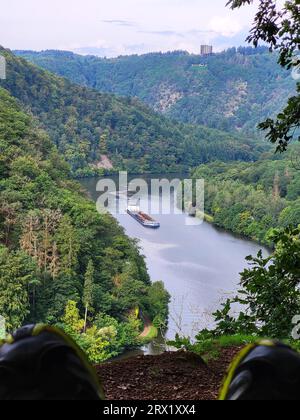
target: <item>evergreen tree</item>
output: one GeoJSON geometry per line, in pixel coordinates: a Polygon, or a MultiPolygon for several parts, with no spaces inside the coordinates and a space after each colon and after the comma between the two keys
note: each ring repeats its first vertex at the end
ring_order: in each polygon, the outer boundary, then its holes
{"type": "Polygon", "coordinates": [[[95,269],[92,261],[90,260],[88,264],[87,269],[85,274],[85,278],[83,296],[83,302],[85,309],[85,314],[84,331],[86,331],[87,321],[88,312],[91,307],[93,303],[93,293],[94,281],[95,269]]]}
{"type": "Polygon", "coordinates": [[[30,307],[29,292],[31,285],[36,279],[36,266],[31,258],[27,256],[22,252],[15,252],[11,253],[6,249],[0,246],[0,315],[4,317],[8,331],[12,331],[22,326],[30,312],[30,307]]]}

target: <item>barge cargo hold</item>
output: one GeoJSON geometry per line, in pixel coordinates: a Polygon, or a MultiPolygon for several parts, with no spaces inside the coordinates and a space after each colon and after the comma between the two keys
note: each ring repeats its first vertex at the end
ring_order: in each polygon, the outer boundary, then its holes
{"type": "Polygon", "coordinates": [[[136,220],[142,225],[147,228],[157,229],[160,228],[160,223],[156,221],[150,216],[146,213],[142,212],[138,206],[129,206],[127,210],[127,213],[136,220]]]}

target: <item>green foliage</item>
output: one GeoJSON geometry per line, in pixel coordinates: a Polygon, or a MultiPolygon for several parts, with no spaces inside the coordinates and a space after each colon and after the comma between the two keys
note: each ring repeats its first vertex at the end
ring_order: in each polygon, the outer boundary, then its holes
{"type": "Polygon", "coordinates": [[[84,320],[80,320],[79,311],[74,301],[69,301],[66,306],[65,313],[62,319],[63,323],[59,326],[78,343],[85,352],[91,362],[98,363],[102,362],[110,357],[110,355],[107,351],[110,339],[115,337],[116,333],[114,327],[110,327],[105,330],[99,330],[94,326],[83,331],[84,324],[84,320]]]}
{"type": "MultiPolygon", "coordinates": [[[[139,253],[138,245],[126,236],[123,230],[111,216],[98,214],[94,203],[81,194],[81,186],[71,180],[70,171],[45,133],[36,128],[34,121],[23,113],[17,104],[4,89],[0,89],[0,159],[2,163],[0,174],[0,314],[6,318],[9,332],[28,322],[56,324],[62,320],[66,330],[83,346],[92,361],[101,361],[137,344],[141,326],[139,320],[130,318],[130,313],[140,306],[148,309],[152,296],[152,288],[143,257],[139,253]],[[110,325],[97,327],[99,316],[111,321],[110,325]],[[87,306],[89,315],[87,329],[84,328],[84,315],[87,306]]],[[[167,315],[167,302],[161,294],[162,303],[158,302],[151,312],[152,317],[167,315]]]]}
{"type": "Polygon", "coordinates": [[[294,327],[293,322],[294,316],[300,313],[300,291],[299,287],[300,271],[300,227],[273,232],[272,241],[277,245],[274,252],[269,258],[264,258],[261,251],[256,257],[246,257],[251,267],[241,272],[240,292],[234,299],[228,299],[214,315],[216,326],[212,331],[204,330],[199,333],[193,342],[188,338],[177,336],[174,342],[168,343],[179,349],[183,348],[196,353],[207,359],[218,357],[221,348],[231,346],[241,346],[257,341],[259,337],[279,339],[299,350],[299,343],[291,340],[291,334],[294,327]]]}
{"type": "MultiPolygon", "coordinates": [[[[277,5],[275,0],[260,0],[253,27],[248,38],[249,43],[253,43],[256,48],[262,40],[272,50],[279,51],[279,62],[281,66],[290,69],[295,69],[297,74],[299,69],[299,58],[297,55],[299,51],[300,21],[299,8],[299,4],[298,0],[293,0],[287,1],[282,5],[277,5]]],[[[300,122],[299,114],[300,104],[300,85],[298,82],[297,91],[297,96],[290,97],[286,108],[278,114],[276,121],[269,118],[264,122],[260,124],[260,128],[267,131],[267,138],[273,143],[277,145],[277,150],[281,152],[286,151],[289,144],[295,139],[300,140],[299,132],[300,122]]],[[[232,9],[239,8],[244,5],[253,3],[253,0],[230,0],[229,3],[232,9]]]]}
{"type": "Polygon", "coordinates": [[[184,349],[194,353],[198,354],[207,362],[213,359],[217,359],[220,355],[222,349],[230,347],[242,347],[248,344],[253,343],[257,341],[257,337],[252,335],[241,334],[229,335],[223,335],[218,337],[210,331],[204,330],[198,334],[193,342],[187,338],[181,338],[177,335],[175,340],[168,343],[170,345],[176,348],[180,349],[184,349]]]}
{"type": "Polygon", "coordinates": [[[63,325],[65,330],[72,334],[79,333],[83,330],[84,322],[84,321],[80,319],[80,315],[75,301],[68,301],[66,305],[64,316],[62,318],[63,325]]]}
{"type": "MultiPolygon", "coordinates": [[[[293,165],[292,158],[288,155],[283,159],[263,159],[255,163],[246,164],[242,163],[227,164],[215,163],[197,168],[193,173],[193,179],[205,179],[205,211],[212,217],[215,224],[237,234],[249,237],[264,244],[273,245],[268,234],[273,228],[292,226],[297,227],[300,222],[300,209],[299,205],[300,187],[300,171],[293,165]]],[[[295,147],[290,153],[299,154],[299,149],[295,147]]]]}
{"type": "Polygon", "coordinates": [[[185,349],[199,354],[206,359],[218,357],[222,347],[236,347],[255,342],[260,338],[270,338],[279,339],[299,350],[299,343],[292,340],[291,335],[294,327],[293,320],[296,315],[300,313],[300,291],[299,287],[300,277],[300,227],[298,228],[288,228],[284,230],[274,230],[272,234],[272,240],[275,244],[275,250],[270,257],[264,259],[261,250],[256,257],[247,257],[250,267],[241,274],[240,289],[237,296],[232,299],[228,299],[214,315],[216,327],[210,331],[202,329],[192,342],[190,338],[177,335],[175,341],[168,343],[179,349],[185,349]]]}
{"type": "Polygon", "coordinates": [[[154,326],[158,329],[164,329],[166,326],[165,322],[168,317],[168,308],[171,298],[171,297],[165,289],[163,282],[154,282],[149,290],[148,297],[149,295],[148,302],[148,309],[147,313],[152,315],[153,322],[154,326]]]}
{"type": "Polygon", "coordinates": [[[264,119],[275,116],[283,106],[287,97],[295,93],[295,83],[288,73],[277,66],[277,54],[270,54],[265,47],[257,49],[241,47],[237,49],[233,48],[206,58],[184,52],[160,53],[105,59],[90,56],[85,57],[67,52],[56,51],[32,52],[16,52],[21,56],[46,69],[79,84],[95,88],[102,92],[113,93],[124,96],[137,97],[155,109],[172,118],[185,123],[200,124],[213,128],[230,131],[242,130],[253,134],[258,123],[264,119]]]}
{"type": "Polygon", "coordinates": [[[69,301],[66,306],[65,313],[59,326],[77,342],[85,352],[92,363],[100,363],[113,357],[118,355],[127,348],[134,347],[140,344],[138,337],[139,333],[140,323],[130,318],[125,322],[119,322],[115,319],[107,315],[103,315],[99,314],[95,320],[94,324],[85,329],[84,327],[85,321],[80,318],[80,314],[75,301],[69,301]]]}
{"type": "Polygon", "coordinates": [[[0,247],[0,314],[4,317],[7,322],[7,328],[11,330],[16,328],[23,324],[30,311],[29,292],[33,285],[37,282],[37,278],[35,274],[36,266],[32,260],[24,253],[20,251],[14,252],[9,252],[9,250],[3,247],[0,247]]]}
{"type": "Polygon", "coordinates": [[[83,302],[84,306],[88,308],[92,306],[93,302],[93,289],[94,283],[95,269],[92,261],[89,261],[86,273],[85,274],[85,278],[83,296],[83,302]]]}
{"type": "Polygon", "coordinates": [[[42,127],[48,131],[51,139],[71,166],[74,176],[90,176],[104,172],[100,162],[103,152],[109,156],[116,170],[123,169],[133,173],[162,173],[188,171],[191,167],[216,159],[225,161],[234,160],[252,161],[257,159],[260,150],[264,150],[264,146],[238,134],[234,135],[207,128],[180,124],[159,115],[136,99],[128,98],[119,98],[110,94],[103,94],[95,90],[77,85],[46,72],[1,48],[0,53],[6,58],[9,77],[0,83],[4,87],[28,109],[32,112],[42,127]]]}

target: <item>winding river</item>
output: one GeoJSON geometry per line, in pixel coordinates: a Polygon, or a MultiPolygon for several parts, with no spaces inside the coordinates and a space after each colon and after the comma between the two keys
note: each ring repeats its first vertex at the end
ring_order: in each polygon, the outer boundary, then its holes
{"type": "MultiPolygon", "coordinates": [[[[186,214],[178,214],[160,215],[154,217],[162,224],[159,230],[146,229],[127,214],[120,214],[116,217],[129,236],[139,240],[142,251],[145,256],[150,276],[152,281],[162,280],[171,296],[169,328],[166,334],[167,339],[173,339],[178,331],[187,336],[193,337],[200,329],[212,326],[212,320],[211,313],[220,307],[222,301],[236,292],[239,281],[239,273],[247,267],[246,256],[256,254],[262,247],[255,243],[238,237],[219,229],[205,222],[200,225],[196,219],[190,218],[188,226],[186,222],[186,214]]],[[[100,194],[96,190],[97,178],[83,180],[82,184],[95,201],[100,194]]],[[[151,354],[159,352],[163,341],[161,337],[144,351],[151,354]]],[[[143,194],[140,204],[141,208],[147,211],[148,195],[143,194]]],[[[118,201],[122,207],[127,208],[127,201],[125,197],[120,196],[118,201]]],[[[155,201],[160,200],[160,195],[151,198],[155,201]]],[[[149,183],[152,178],[145,176],[143,178],[149,183]]]]}

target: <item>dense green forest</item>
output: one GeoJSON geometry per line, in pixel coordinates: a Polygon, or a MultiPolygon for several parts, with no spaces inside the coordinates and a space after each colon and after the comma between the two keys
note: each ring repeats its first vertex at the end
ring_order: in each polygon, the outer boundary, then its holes
{"type": "Polygon", "coordinates": [[[205,208],[208,215],[212,217],[215,224],[232,232],[246,236],[262,243],[271,245],[272,241],[269,236],[274,228],[285,228],[289,226],[298,227],[300,218],[300,164],[293,156],[299,156],[300,147],[294,146],[288,155],[278,155],[253,163],[236,163],[226,164],[218,162],[207,165],[203,165],[193,171],[193,178],[205,179],[205,208]]]}
{"type": "Polygon", "coordinates": [[[296,85],[289,72],[279,67],[276,54],[270,54],[267,48],[261,47],[257,49],[240,47],[230,49],[207,58],[189,54],[185,52],[157,53],[107,59],[90,56],[82,56],[67,52],[55,51],[34,52],[18,51],[18,54],[46,69],[65,77],[74,82],[100,90],[126,96],[137,97],[155,109],[170,117],[185,123],[200,124],[213,128],[229,131],[238,129],[253,133],[261,121],[278,113],[288,97],[295,93],[296,85]]]}
{"type": "Polygon", "coordinates": [[[154,112],[135,99],[126,98],[120,99],[112,95],[105,94],[73,84],[67,80],[55,76],[15,56],[8,51],[0,50],[7,60],[7,80],[0,83],[30,111],[47,131],[59,150],[71,165],[74,174],[78,176],[87,176],[99,172],[96,167],[102,155],[108,155],[116,169],[125,169],[132,173],[150,172],[155,173],[185,171],[197,165],[217,159],[224,161],[239,160],[254,161],[265,146],[239,135],[232,135],[216,130],[176,123],[154,112]]]}
{"type": "Polygon", "coordinates": [[[45,132],[38,128],[36,121],[24,112],[6,90],[0,88],[0,314],[5,317],[9,331],[30,322],[58,323],[78,341],[93,361],[102,361],[121,352],[126,348],[138,345],[142,326],[138,314],[139,310],[145,311],[158,326],[167,319],[169,297],[161,282],[151,284],[144,261],[135,242],[126,237],[122,229],[111,216],[98,214],[93,203],[82,194],[80,185],[72,181],[69,166],[65,163],[45,132]],[[86,312],[87,322],[83,319],[86,312]]]}

